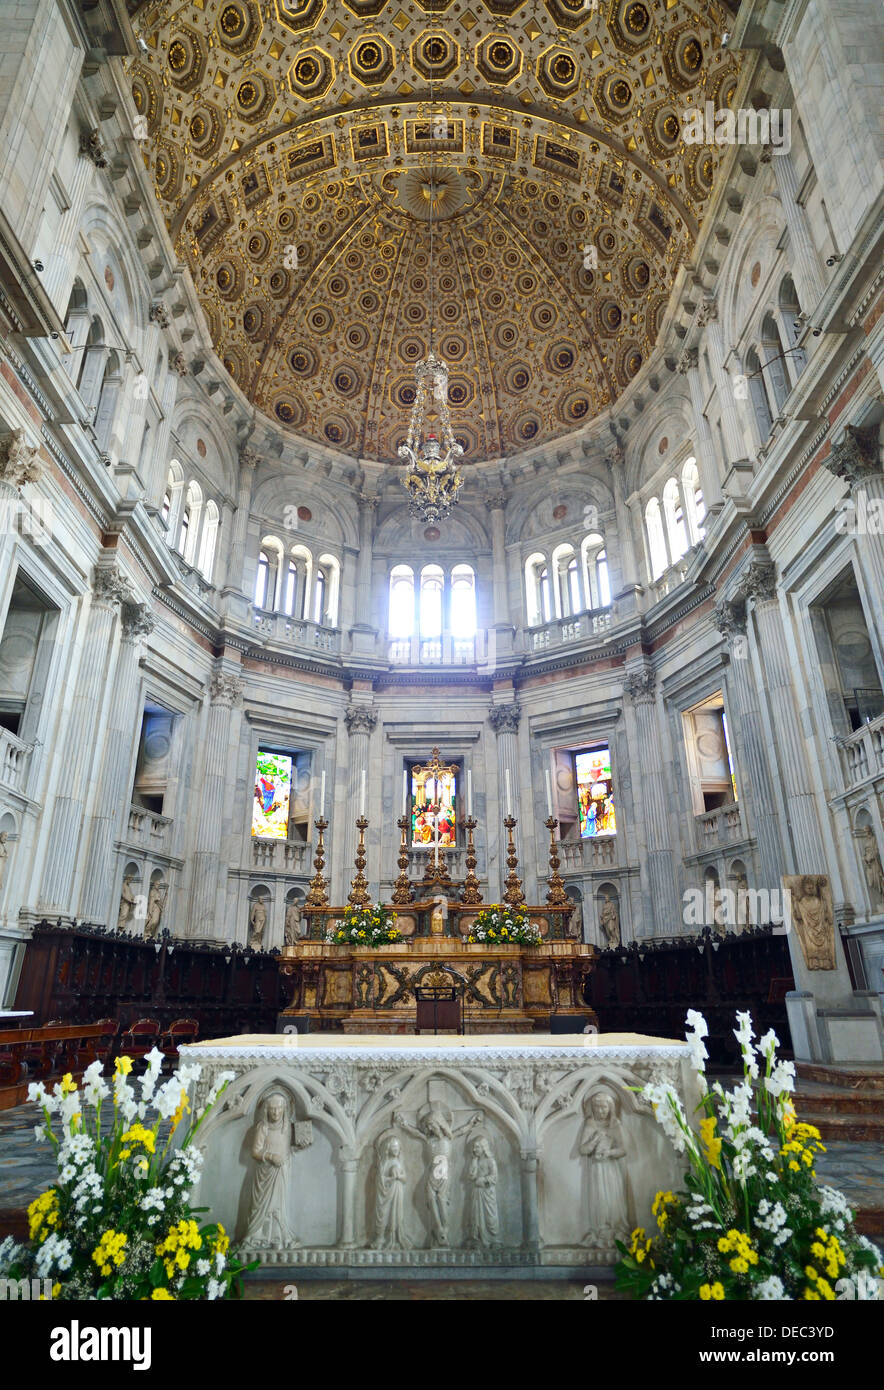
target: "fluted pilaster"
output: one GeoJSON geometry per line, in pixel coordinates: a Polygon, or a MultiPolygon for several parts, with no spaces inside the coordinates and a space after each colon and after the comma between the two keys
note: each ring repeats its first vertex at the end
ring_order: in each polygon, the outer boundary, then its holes
{"type": "Polygon", "coordinates": [[[220,854],[225,799],[227,792],[226,768],[231,739],[232,716],[242,697],[242,681],[234,671],[217,666],[209,679],[209,705],[205,745],[205,762],[193,864],[191,907],[188,929],[190,935],[213,938],[223,936],[223,923],[218,916],[218,900],[222,890],[220,854]]]}
{"type": "Polygon", "coordinates": [[[658,934],[672,934],[681,928],[683,915],[677,900],[672,844],[671,813],[665,792],[660,733],[656,699],[656,675],[648,668],[629,673],[624,683],[624,692],[632,706],[638,750],[638,764],[642,768],[640,797],[644,815],[646,855],[643,865],[645,910],[642,933],[650,936],[652,923],[658,934]]]}

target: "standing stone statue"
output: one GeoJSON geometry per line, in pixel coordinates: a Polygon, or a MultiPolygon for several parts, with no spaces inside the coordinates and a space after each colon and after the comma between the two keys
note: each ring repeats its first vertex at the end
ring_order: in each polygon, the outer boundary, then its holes
{"type": "Polygon", "coordinates": [[[784,888],[791,893],[791,913],[808,970],[834,970],[836,965],[834,913],[828,877],[823,875],[799,875],[783,877],[784,888]]]}
{"type": "Polygon", "coordinates": [[[599,913],[599,918],[607,943],[608,948],[613,949],[620,945],[621,940],[619,914],[618,906],[606,892],[603,896],[603,904],[599,913]]]}
{"type": "Polygon", "coordinates": [[[395,1135],[388,1132],[378,1140],[378,1155],[375,1200],[375,1227],[374,1248],[380,1250],[408,1248],[410,1243],[405,1234],[403,1225],[406,1173],[401,1154],[401,1143],[395,1135]]]}
{"type": "Polygon", "coordinates": [[[9,854],[7,847],[8,831],[0,831],[0,888],[2,890],[9,854]]]}
{"type": "Polygon", "coordinates": [[[498,1244],[499,1224],[497,1191],[498,1177],[498,1168],[488,1140],[484,1135],[477,1135],[472,1141],[471,1147],[472,1153],[467,1173],[468,1190],[465,1219],[466,1248],[488,1248],[498,1244]]]}
{"type": "Polygon", "coordinates": [[[136,896],[132,889],[133,875],[124,875],[118,912],[117,931],[122,932],[127,930],[134,913],[136,902],[136,896]]]}
{"type": "Polygon", "coordinates": [[[618,1117],[617,1100],[609,1089],[602,1087],[588,1094],[583,1103],[584,1124],[579,1143],[579,1152],[588,1159],[587,1202],[593,1225],[583,1244],[613,1251],[615,1239],[627,1240],[629,1228],[626,1152],[618,1117]]]}
{"type": "Polygon", "coordinates": [[[871,826],[866,826],[863,833],[862,856],[867,881],[873,905],[878,901],[884,900],[884,874],[874,832],[871,826]]]}
{"type": "Polygon", "coordinates": [[[148,895],[146,907],[146,915],[144,931],[144,939],[154,940],[158,934],[165,903],[165,885],[156,882],[151,885],[148,895]]]}
{"type": "Polygon", "coordinates": [[[268,1095],[260,1105],[251,1154],[256,1166],[252,1175],[246,1235],[243,1243],[246,1248],[265,1250],[280,1250],[301,1245],[290,1224],[288,1204],[293,1150],[307,1146],[312,1140],[312,1127],[310,1122],[293,1126],[287,1099],[280,1091],[268,1095]]]}
{"type": "Polygon", "coordinates": [[[249,915],[249,927],[248,946],[254,950],[262,949],[263,937],[267,922],[266,899],[258,898],[253,902],[249,915]]]}
{"type": "Polygon", "coordinates": [[[427,1168],[425,1185],[430,1231],[429,1248],[443,1248],[449,1246],[448,1227],[448,1211],[451,1149],[453,1141],[482,1120],[477,1113],[456,1129],[452,1127],[452,1115],[447,1106],[431,1102],[418,1113],[418,1127],[407,1123],[401,1112],[394,1112],[392,1121],[424,1144],[427,1156],[427,1168]]]}
{"type": "Polygon", "coordinates": [[[300,906],[296,902],[292,902],[286,909],[284,931],[284,942],[286,946],[294,945],[300,936],[302,915],[300,906]]]}

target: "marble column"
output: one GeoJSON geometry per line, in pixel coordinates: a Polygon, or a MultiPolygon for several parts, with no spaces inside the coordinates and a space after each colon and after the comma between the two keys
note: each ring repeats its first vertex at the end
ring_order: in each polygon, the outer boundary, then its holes
{"type": "Polygon", "coordinates": [[[718,318],[718,307],[714,300],[705,300],[700,309],[697,320],[700,327],[706,327],[710,350],[709,357],[721,414],[721,429],[726,452],[726,464],[728,472],[736,467],[751,470],[742,423],[740,417],[734,392],[734,382],[725,364],[727,355],[721,325],[718,318]]]}
{"type": "Polygon", "coordinates": [[[218,662],[212,672],[209,683],[209,705],[205,738],[204,769],[200,792],[199,814],[192,863],[191,904],[188,935],[220,940],[224,938],[224,922],[218,918],[218,903],[222,896],[222,866],[220,857],[225,801],[228,794],[227,768],[230,750],[232,714],[242,697],[242,681],[237,673],[218,662]]]}
{"type": "MultiPolygon", "coordinates": [[[[496,735],[498,760],[497,807],[499,813],[493,823],[489,815],[486,827],[486,846],[488,858],[487,875],[490,889],[494,881],[494,869],[496,868],[502,897],[506,872],[506,833],[502,823],[506,812],[505,790],[508,772],[513,816],[520,820],[518,732],[522,709],[515,699],[508,703],[491,705],[489,709],[489,721],[496,735]]],[[[519,825],[514,830],[516,851],[520,859],[519,875],[524,878],[524,855],[520,846],[519,825]]],[[[491,808],[496,804],[490,793],[486,797],[486,807],[491,808]]]]}
{"type": "Polygon", "coordinates": [[[245,560],[245,548],[250,509],[251,495],[255,472],[260,456],[256,450],[246,444],[239,452],[239,483],[233,529],[225,582],[225,588],[239,592],[243,592],[245,560]]]}
{"type": "Polygon", "coordinates": [[[524,1227],[523,1232],[523,1248],[529,1251],[537,1250],[540,1244],[538,1194],[538,1174],[539,1162],[536,1150],[521,1149],[521,1189],[524,1227]]]}
{"type": "Polygon", "coordinates": [[[758,693],[752,674],[748,648],[748,622],[744,603],[722,600],[715,607],[714,622],[727,642],[730,657],[728,686],[733,696],[732,716],[733,732],[737,748],[737,780],[740,799],[751,808],[751,829],[756,840],[760,881],[757,886],[771,892],[780,889],[783,860],[775,798],[758,703],[758,693]]]}
{"type": "Polygon", "coordinates": [[[650,668],[635,670],[626,677],[624,691],[633,708],[639,760],[642,771],[641,789],[647,856],[643,867],[647,875],[643,935],[670,935],[682,931],[683,911],[677,900],[674,861],[671,840],[671,813],[665,792],[660,730],[656,699],[656,675],[650,668]],[[651,932],[652,923],[657,933],[651,932]]]}
{"type": "Polygon", "coordinates": [[[677,367],[678,372],[685,376],[689,389],[696,433],[696,457],[707,513],[720,509],[723,501],[712,433],[704,411],[703,392],[698,363],[698,348],[687,348],[682,354],[677,367]]]}
{"type": "Polygon", "coordinates": [[[358,1152],[345,1145],[340,1151],[340,1159],[342,1175],[341,1206],[341,1227],[340,1246],[345,1249],[352,1249],[356,1247],[356,1192],[359,1161],[358,1152]]]}
{"type": "Polygon", "coordinates": [[[493,666],[508,659],[513,650],[513,626],[509,603],[508,591],[505,522],[506,492],[501,490],[488,495],[486,500],[491,520],[492,558],[492,630],[489,636],[489,664],[493,666]]]}
{"type": "MultiPolygon", "coordinates": [[[[619,591],[632,590],[641,583],[636,559],[631,516],[626,500],[625,483],[625,462],[620,451],[617,455],[609,453],[606,457],[617,522],[620,578],[619,591]]],[[[618,591],[614,590],[611,597],[617,597],[618,591]]],[[[609,565],[612,558],[609,551],[609,565]]]]}
{"type": "Polygon", "coordinates": [[[378,629],[375,621],[376,617],[372,582],[373,564],[374,519],[379,502],[379,496],[360,494],[358,498],[359,530],[359,552],[357,557],[354,596],[355,620],[350,631],[353,655],[374,655],[378,629]]]}
{"type": "Polygon", "coordinates": [[[41,897],[44,909],[73,912],[72,890],[87,801],[90,794],[104,693],[107,689],[114,628],[119,607],[130,596],[116,563],[99,565],[94,571],[91,600],[85,619],[85,631],[64,745],[64,775],[55,801],[48,839],[50,849],[41,897]]]}
{"type": "Polygon", "coordinates": [[[794,162],[790,153],[766,154],[773,168],[777,188],[788,229],[792,252],[790,263],[801,309],[806,315],[811,315],[826,289],[819,255],[811,235],[806,210],[798,202],[798,181],[794,162]]]}
{"type": "MultiPolygon", "coordinates": [[[[350,890],[350,885],[355,874],[355,857],[358,840],[358,833],[355,822],[360,812],[360,803],[362,772],[366,773],[366,815],[368,816],[375,805],[370,762],[370,740],[378,719],[377,712],[368,705],[352,704],[343,712],[349,738],[347,794],[343,809],[343,825],[339,816],[338,854],[331,848],[340,871],[344,901],[350,890]]],[[[368,881],[372,882],[372,864],[368,863],[365,870],[368,881]]],[[[330,828],[334,836],[335,825],[330,828]]],[[[376,809],[380,809],[379,798],[376,809]]]]}
{"type": "Polygon", "coordinates": [[[884,482],[878,428],[860,429],[849,425],[832,447],[823,465],[837,478],[848,483],[854,509],[846,529],[854,535],[873,614],[879,617],[884,611],[884,537],[880,530],[884,516],[884,482]]]}
{"type": "Polygon", "coordinates": [[[126,829],[131,795],[131,752],[133,733],[140,725],[140,712],[135,706],[142,642],[153,630],[155,623],[146,604],[122,603],[122,630],[113,682],[114,695],[105,743],[105,756],[91,823],[91,831],[86,873],[81,895],[80,915],[88,921],[116,927],[116,915],[109,900],[113,880],[112,863],[113,840],[126,829]]]}

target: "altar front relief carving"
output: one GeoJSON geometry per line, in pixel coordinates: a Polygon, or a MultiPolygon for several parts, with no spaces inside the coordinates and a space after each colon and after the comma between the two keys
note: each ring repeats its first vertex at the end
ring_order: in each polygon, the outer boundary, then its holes
{"type": "Polygon", "coordinates": [[[651,1204],[658,1187],[678,1185],[682,1165],[636,1090],[649,1080],[672,1080],[693,1109],[695,1084],[683,1044],[608,1047],[583,1041],[518,1046],[518,1040],[472,1047],[420,1046],[420,1039],[385,1048],[382,1039],[324,1046],[321,1038],[284,1045],[270,1038],[236,1040],[190,1049],[203,1067],[196,1102],[222,1069],[236,1076],[198,1136],[206,1158],[197,1199],[265,1264],[338,1266],[537,1265],[595,1268],[617,1260],[615,1245],[636,1224],[649,1224],[651,1204]]]}

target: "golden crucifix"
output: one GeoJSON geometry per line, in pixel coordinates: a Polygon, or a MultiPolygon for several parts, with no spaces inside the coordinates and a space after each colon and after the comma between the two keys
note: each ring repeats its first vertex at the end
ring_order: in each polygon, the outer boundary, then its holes
{"type": "MultiPolygon", "coordinates": [[[[420,806],[426,814],[432,817],[433,833],[432,881],[441,881],[440,875],[448,876],[444,864],[444,854],[440,855],[439,823],[442,807],[441,799],[444,780],[447,775],[454,779],[458,770],[457,765],[442,765],[438,747],[434,747],[431,751],[430,759],[426,765],[416,765],[412,767],[412,775],[416,788],[416,805],[420,806]]],[[[429,865],[425,880],[430,876],[429,865]]]]}

